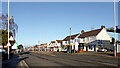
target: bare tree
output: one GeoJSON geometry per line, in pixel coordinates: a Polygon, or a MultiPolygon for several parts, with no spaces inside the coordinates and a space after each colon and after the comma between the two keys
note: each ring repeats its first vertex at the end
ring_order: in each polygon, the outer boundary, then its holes
{"type": "MultiPolygon", "coordinates": [[[[12,18],[9,22],[9,26],[10,32],[12,32],[15,39],[16,34],[18,31],[18,25],[14,22],[14,18],[12,18]]],[[[8,15],[6,14],[7,15],[2,15],[2,30],[7,30],[8,28],[8,15]]]]}

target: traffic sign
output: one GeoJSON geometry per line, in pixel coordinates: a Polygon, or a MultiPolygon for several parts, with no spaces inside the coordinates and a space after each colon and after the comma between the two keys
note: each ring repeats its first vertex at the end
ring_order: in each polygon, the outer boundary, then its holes
{"type": "Polygon", "coordinates": [[[18,47],[16,43],[14,43],[14,46],[13,44],[12,49],[18,49],[18,47]]]}
{"type": "Polygon", "coordinates": [[[9,39],[10,41],[14,41],[14,39],[11,35],[9,39]]]}
{"type": "Polygon", "coordinates": [[[9,43],[8,41],[7,46],[11,46],[10,41],[9,43]]]}

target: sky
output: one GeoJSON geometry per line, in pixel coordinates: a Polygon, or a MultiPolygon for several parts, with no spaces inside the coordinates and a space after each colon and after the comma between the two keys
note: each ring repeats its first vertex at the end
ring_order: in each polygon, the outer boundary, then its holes
{"type": "MultiPolygon", "coordinates": [[[[94,26],[94,29],[98,29],[102,27],[100,26],[103,25],[107,27],[105,28],[113,27],[114,25],[113,6],[114,8],[113,2],[10,2],[10,16],[13,16],[15,20],[15,23],[18,24],[18,32],[16,36],[16,42],[17,40],[18,44],[22,44],[25,46],[32,46],[39,43],[38,42],[39,40],[41,44],[44,43],[49,43],[50,41],[59,40],[63,40],[66,36],[70,35],[69,29],[71,26],[71,34],[74,34],[81,33],[81,30],[90,31],[94,26]]],[[[7,3],[3,3],[2,5],[3,9],[2,7],[3,14],[6,14],[7,12],[7,3]]],[[[109,33],[111,37],[114,37],[113,33],[109,33]]],[[[116,5],[117,7],[117,2],[116,5]]]]}

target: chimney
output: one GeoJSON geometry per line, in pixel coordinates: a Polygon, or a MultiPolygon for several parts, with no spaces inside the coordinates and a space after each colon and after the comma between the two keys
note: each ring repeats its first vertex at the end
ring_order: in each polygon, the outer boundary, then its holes
{"type": "Polygon", "coordinates": [[[106,27],[102,25],[101,28],[102,29],[106,27]]]}
{"type": "Polygon", "coordinates": [[[86,31],[82,30],[81,33],[84,33],[86,31]]]}

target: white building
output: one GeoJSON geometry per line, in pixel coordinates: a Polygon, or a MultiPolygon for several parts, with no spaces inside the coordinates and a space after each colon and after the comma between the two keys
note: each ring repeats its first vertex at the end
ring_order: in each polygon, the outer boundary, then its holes
{"type": "Polygon", "coordinates": [[[83,29],[81,32],[81,35],[77,38],[79,38],[79,50],[90,51],[96,51],[100,48],[110,48],[114,47],[110,45],[110,43],[112,40],[112,39],[108,33],[105,28],[105,26],[101,26],[101,28],[99,29],[94,30],[86,32],[85,33],[83,29]]]}
{"type": "Polygon", "coordinates": [[[78,44],[79,46],[78,40],[78,36],[79,38],[80,34],[73,34],[75,35],[71,35],[71,44],[70,41],[70,36],[67,36],[64,40],[63,38],[62,44],[63,48],[67,49],[68,51],[70,48],[70,44],[71,46],[71,50],[76,50],[77,52],[78,48],[78,44]]]}
{"type": "Polygon", "coordinates": [[[49,45],[50,49],[51,52],[53,48],[55,52],[55,48],[54,48],[56,45],[55,41],[51,41],[49,45]]]}
{"type": "Polygon", "coordinates": [[[61,49],[62,44],[62,40],[56,40],[55,43],[56,44],[54,48],[54,51],[58,51],[59,49],[60,47],[61,49]]]}

